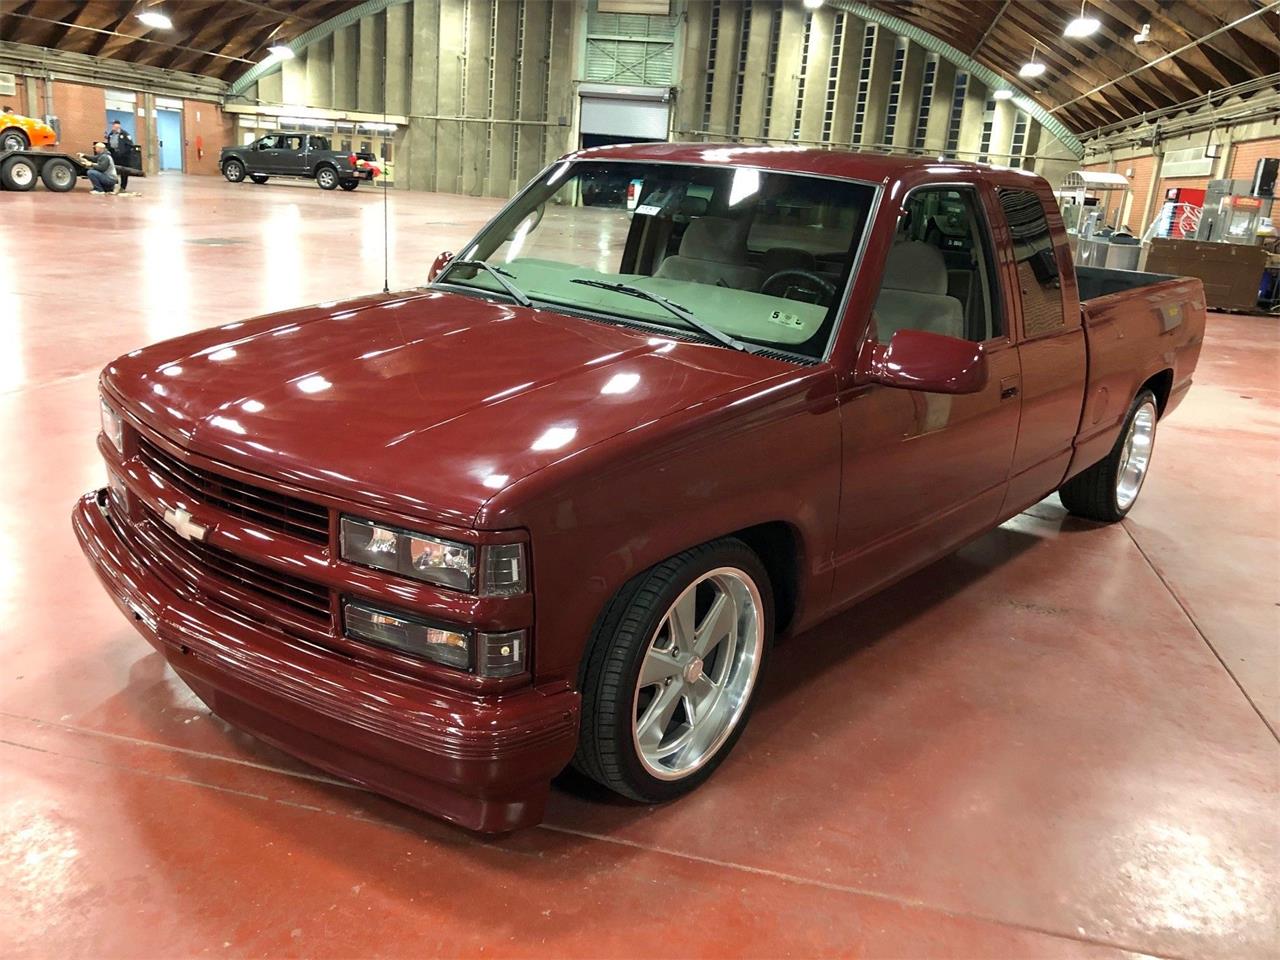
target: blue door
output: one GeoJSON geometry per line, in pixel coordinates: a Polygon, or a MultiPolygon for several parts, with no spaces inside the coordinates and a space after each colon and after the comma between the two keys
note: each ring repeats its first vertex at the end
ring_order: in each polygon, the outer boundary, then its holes
{"type": "Polygon", "coordinates": [[[165,171],[170,170],[183,171],[182,113],[177,110],[158,109],[156,113],[160,160],[160,170],[165,171]]]}

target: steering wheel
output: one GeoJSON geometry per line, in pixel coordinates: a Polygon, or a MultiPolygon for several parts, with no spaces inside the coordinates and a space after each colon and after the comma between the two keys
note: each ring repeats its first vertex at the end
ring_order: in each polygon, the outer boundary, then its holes
{"type": "Polygon", "coordinates": [[[836,286],[820,274],[808,270],[792,268],[778,271],[768,277],[760,289],[761,294],[813,303],[823,306],[830,306],[836,297],[836,286]],[[810,295],[810,297],[792,295],[798,292],[810,295]]]}

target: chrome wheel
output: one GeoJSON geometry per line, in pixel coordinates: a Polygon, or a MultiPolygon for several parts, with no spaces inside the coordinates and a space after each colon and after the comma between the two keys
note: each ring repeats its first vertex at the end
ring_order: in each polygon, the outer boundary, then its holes
{"type": "Polygon", "coordinates": [[[662,618],[645,651],[632,702],[632,738],[638,759],[650,775],[663,780],[680,780],[696,772],[715,756],[742,718],[757,677],[764,646],[764,607],[757,586],[748,574],[735,567],[719,567],[700,576],[681,593],[662,618]]]}
{"type": "Polygon", "coordinates": [[[1122,448],[1116,475],[1116,502],[1119,510],[1127,510],[1137,497],[1143,484],[1152,454],[1157,417],[1155,404],[1149,400],[1138,407],[1130,423],[1122,448]]]}

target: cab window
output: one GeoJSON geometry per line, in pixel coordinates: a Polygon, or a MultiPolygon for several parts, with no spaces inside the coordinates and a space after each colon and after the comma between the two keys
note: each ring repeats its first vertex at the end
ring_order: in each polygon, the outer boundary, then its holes
{"type": "Polygon", "coordinates": [[[1043,206],[1038,196],[1031,191],[1002,189],[997,194],[1010,231],[1022,300],[1024,337],[1033,337],[1065,328],[1065,313],[1058,265],[1043,206]]]}
{"type": "Polygon", "coordinates": [[[1004,335],[989,234],[973,189],[964,187],[923,188],[910,193],[902,206],[894,244],[887,259],[874,312],[877,339],[886,344],[899,329],[920,330],[980,342],[1004,335]]]}

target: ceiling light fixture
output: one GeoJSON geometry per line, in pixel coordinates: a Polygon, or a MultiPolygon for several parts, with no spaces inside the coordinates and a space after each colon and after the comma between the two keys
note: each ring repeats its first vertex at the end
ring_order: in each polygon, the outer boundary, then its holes
{"type": "Polygon", "coordinates": [[[1085,2],[1082,0],[1080,15],[1069,22],[1063,32],[1063,37],[1074,38],[1082,38],[1090,36],[1100,28],[1101,24],[1099,20],[1094,17],[1085,15],[1085,2]]]}
{"type": "Polygon", "coordinates": [[[137,16],[140,21],[150,27],[158,29],[172,29],[173,27],[171,20],[166,14],[159,10],[152,9],[141,12],[137,16]]]}
{"type": "Polygon", "coordinates": [[[1036,60],[1037,45],[1033,43],[1033,49],[1030,60],[1022,65],[1019,70],[1019,76],[1025,78],[1033,78],[1041,76],[1045,72],[1046,68],[1045,64],[1036,60]]]}
{"type": "Polygon", "coordinates": [[[993,99],[1000,101],[1012,99],[1014,95],[1013,91],[1009,89],[996,89],[992,95],[993,99]]]}
{"type": "Polygon", "coordinates": [[[825,0],[803,0],[804,7],[810,10],[818,10],[823,4],[825,0]]]}
{"type": "Polygon", "coordinates": [[[289,45],[282,43],[277,43],[268,47],[268,53],[277,60],[288,60],[295,58],[295,53],[289,45]]]}
{"type": "Polygon", "coordinates": [[[1133,42],[1136,44],[1143,44],[1151,42],[1151,23],[1144,23],[1140,32],[1133,35],[1133,42]]]}

